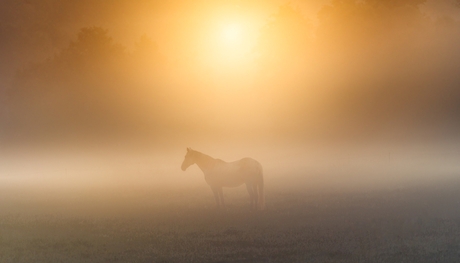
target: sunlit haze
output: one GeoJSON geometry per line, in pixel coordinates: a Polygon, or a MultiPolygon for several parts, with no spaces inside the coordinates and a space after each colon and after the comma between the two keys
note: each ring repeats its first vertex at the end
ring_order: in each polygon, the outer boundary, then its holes
{"type": "MultiPolygon", "coordinates": [[[[292,209],[306,212],[290,222],[295,226],[290,233],[299,233],[311,218],[329,222],[322,202],[335,194],[360,195],[350,204],[358,210],[368,206],[352,203],[358,199],[372,207],[385,203],[393,193],[418,193],[460,185],[460,2],[453,0],[323,0],[319,1],[247,0],[204,1],[102,0],[58,1],[3,0],[0,10],[0,263],[5,260],[3,246],[10,241],[2,238],[4,232],[19,237],[13,230],[5,231],[2,216],[39,214],[75,217],[145,215],[171,215],[180,228],[183,222],[170,206],[194,215],[210,213],[215,197],[228,200],[229,212],[239,215],[244,226],[252,189],[251,185],[225,189],[223,193],[211,190],[202,169],[193,164],[185,172],[180,169],[189,148],[229,163],[250,156],[250,169],[244,161],[222,171],[238,170],[239,165],[264,176],[267,218],[273,229],[289,236],[278,224],[278,216],[289,216],[292,209]],[[381,202],[369,203],[366,194],[378,194],[381,202]],[[308,209],[296,209],[308,203],[308,209]]],[[[141,258],[146,262],[169,261],[172,254],[178,256],[170,262],[185,262],[189,255],[177,253],[178,245],[162,250],[148,237],[151,247],[143,249],[163,256],[141,258]]],[[[194,257],[195,262],[272,262],[270,257],[257,257],[265,251],[257,250],[251,257],[223,256],[224,247],[218,257],[194,257]]],[[[262,243],[264,233],[243,235],[243,230],[229,223],[228,230],[216,227],[217,231],[240,237],[251,247],[262,243]]],[[[327,255],[355,255],[338,244],[331,253],[308,250],[311,255],[324,255],[311,262],[331,262],[327,255]]],[[[352,257],[341,262],[376,262],[377,248],[363,257],[352,257]]],[[[192,227],[184,236],[219,235],[192,227]]],[[[385,262],[423,262],[395,257],[381,259],[385,262]]],[[[15,258],[26,247],[8,249],[10,260],[15,258]]],[[[305,262],[309,258],[292,256],[288,262],[305,262]]],[[[37,262],[68,261],[57,256],[37,262]]],[[[114,258],[104,258],[97,262],[119,262],[114,258]]],[[[400,202],[408,207],[420,201],[400,202]]],[[[425,222],[410,217],[405,222],[425,222]]],[[[404,255],[405,249],[393,254],[404,255]]],[[[384,240],[382,235],[371,240],[384,240]]],[[[337,243],[347,244],[346,238],[337,243]]],[[[291,253],[287,247],[282,253],[291,253]]]]}
{"type": "MultiPolygon", "coordinates": [[[[54,7],[23,3],[12,9],[16,15],[2,18],[17,26],[1,32],[19,32],[15,34],[3,33],[2,53],[11,63],[2,62],[2,132],[4,156],[22,158],[7,151],[62,152],[79,154],[96,150],[102,152],[142,154],[161,156],[166,161],[154,166],[171,165],[171,174],[175,171],[174,163],[182,156],[184,147],[192,146],[231,160],[250,154],[258,154],[272,165],[272,159],[285,160],[276,169],[297,170],[301,174],[303,168],[318,151],[340,152],[350,156],[374,152],[380,156],[395,155],[401,150],[420,155],[419,146],[423,142],[427,156],[436,152],[447,155],[444,161],[457,158],[454,153],[441,145],[457,142],[458,105],[457,101],[458,23],[458,8],[453,5],[421,1],[384,5],[371,1],[329,2],[235,1],[135,2],[121,1],[108,7],[106,3],[95,4],[86,1],[62,3],[54,7]],[[51,15],[58,6],[62,15],[51,15]],[[50,22],[31,23],[33,19],[50,22]]],[[[328,167],[333,161],[325,152],[323,163],[328,167]]],[[[416,163],[405,162],[403,166],[417,171],[416,163]]],[[[174,178],[165,174],[156,174],[151,176],[174,178]]],[[[351,164],[359,160],[346,156],[351,164]]],[[[7,165],[12,172],[15,166],[7,165]]]]}
{"type": "Polygon", "coordinates": [[[241,26],[237,24],[231,24],[225,26],[222,31],[222,36],[225,44],[232,47],[236,47],[240,44],[242,40],[241,31],[241,26]]]}
{"type": "MultiPolygon", "coordinates": [[[[61,3],[55,7],[29,3],[5,5],[4,10],[13,10],[15,15],[3,16],[10,26],[3,30],[2,53],[5,57],[1,65],[2,83],[2,112],[1,116],[3,150],[5,156],[22,158],[9,152],[34,152],[43,156],[40,151],[82,154],[86,151],[95,151],[112,153],[162,156],[166,161],[153,166],[171,166],[169,172],[174,173],[174,163],[180,158],[185,147],[195,147],[230,160],[255,153],[272,165],[272,159],[283,160],[276,169],[297,170],[300,174],[315,152],[339,152],[351,156],[374,152],[380,156],[396,155],[400,151],[420,155],[420,143],[426,146],[423,151],[433,163],[440,158],[436,152],[446,157],[443,161],[454,160],[457,155],[443,146],[457,143],[458,97],[458,22],[459,8],[447,1],[443,4],[415,0],[399,4],[379,4],[375,1],[341,2],[230,1],[138,2],[121,1],[109,6],[102,2],[96,5],[89,1],[61,3]],[[52,15],[56,7],[62,15],[52,15]]],[[[401,165],[416,171],[420,168],[415,163],[404,161],[401,165]]],[[[324,153],[324,167],[335,161],[324,153]]],[[[165,174],[156,174],[152,177],[175,178],[165,174]]],[[[351,164],[358,159],[347,157],[351,164]]],[[[441,169],[433,164],[431,170],[441,169]]],[[[16,170],[14,166],[7,165],[8,169],[16,170]]]]}

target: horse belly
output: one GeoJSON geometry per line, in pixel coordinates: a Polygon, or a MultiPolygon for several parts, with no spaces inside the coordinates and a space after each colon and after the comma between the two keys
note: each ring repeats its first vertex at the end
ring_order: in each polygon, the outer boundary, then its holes
{"type": "Polygon", "coordinates": [[[245,178],[244,174],[230,171],[221,171],[220,173],[216,173],[211,176],[208,176],[206,179],[207,183],[212,186],[223,187],[236,187],[240,186],[246,182],[246,178],[245,178]]]}

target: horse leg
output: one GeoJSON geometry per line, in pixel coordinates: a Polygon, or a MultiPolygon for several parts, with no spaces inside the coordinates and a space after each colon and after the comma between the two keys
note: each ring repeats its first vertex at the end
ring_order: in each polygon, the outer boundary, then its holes
{"type": "Polygon", "coordinates": [[[246,183],[247,190],[249,194],[250,198],[250,210],[253,210],[255,208],[254,199],[254,195],[253,188],[250,184],[246,183]]]}
{"type": "Polygon", "coordinates": [[[222,208],[226,209],[225,208],[224,198],[223,195],[223,190],[221,186],[219,189],[218,187],[218,191],[220,198],[220,200],[222,208]]]}
{"type": "Polygon", "coordinates": [[[255,185],[252,185],[253,192],[254,198],[253,196],[254,202],[254,208],[256,211],[259,205],[257,184],[253,184],[255,185]]]}
{"type": "Polygon", "coordinates": [[[215,199],[216,203],[216,207],[219,208],[220,208],[219,193],[218,189],[214,187],[212,187],[212,189],[215,199]]]}

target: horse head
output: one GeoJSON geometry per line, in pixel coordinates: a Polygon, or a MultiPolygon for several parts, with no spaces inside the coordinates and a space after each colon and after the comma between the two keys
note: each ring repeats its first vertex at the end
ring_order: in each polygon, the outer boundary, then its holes
{"type": "Polygon", "coordinates": [[[195,153],[191,148],[187,148],[187,152],[185,156],[184,160],[181,166],[181,169],[184,171],[190,166],[194,164],[195,162],[195,153]]]}

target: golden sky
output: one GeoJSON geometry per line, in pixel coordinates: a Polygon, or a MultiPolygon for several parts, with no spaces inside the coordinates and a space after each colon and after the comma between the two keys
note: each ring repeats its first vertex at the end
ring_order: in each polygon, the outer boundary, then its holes
{"type": "Polygon", "coordinates": [[[437,120],[431,113],[440,112],[449,120],[456,115],[453,110],[457,96],[448,96],[449,101],[443,101],[447,94],[457,94],[454,88],[458,80],[455,73],[458,57],[459,8],[447,1],[439,2],[418,0],[392,1],[290,1],[178,1],[76,1],[62,2],[50,0],[46,2],[11,1],[4,4],[1,36],[3,61],[13,61],[13,65],[1,63],[0,74],[11,79],[7,102],[1,118],[12,122],[8,126],[31,131],[33,126],[47,134],[61,129],[64,134],[80,128],[111,127],[110,131],[135,129],[148,133],[220,133],[234,137],[258,134],[292,138],[316,136],[343,136],[351,134],[374,134],[379,131],[407,125],[415,126],[437,120]]]}

